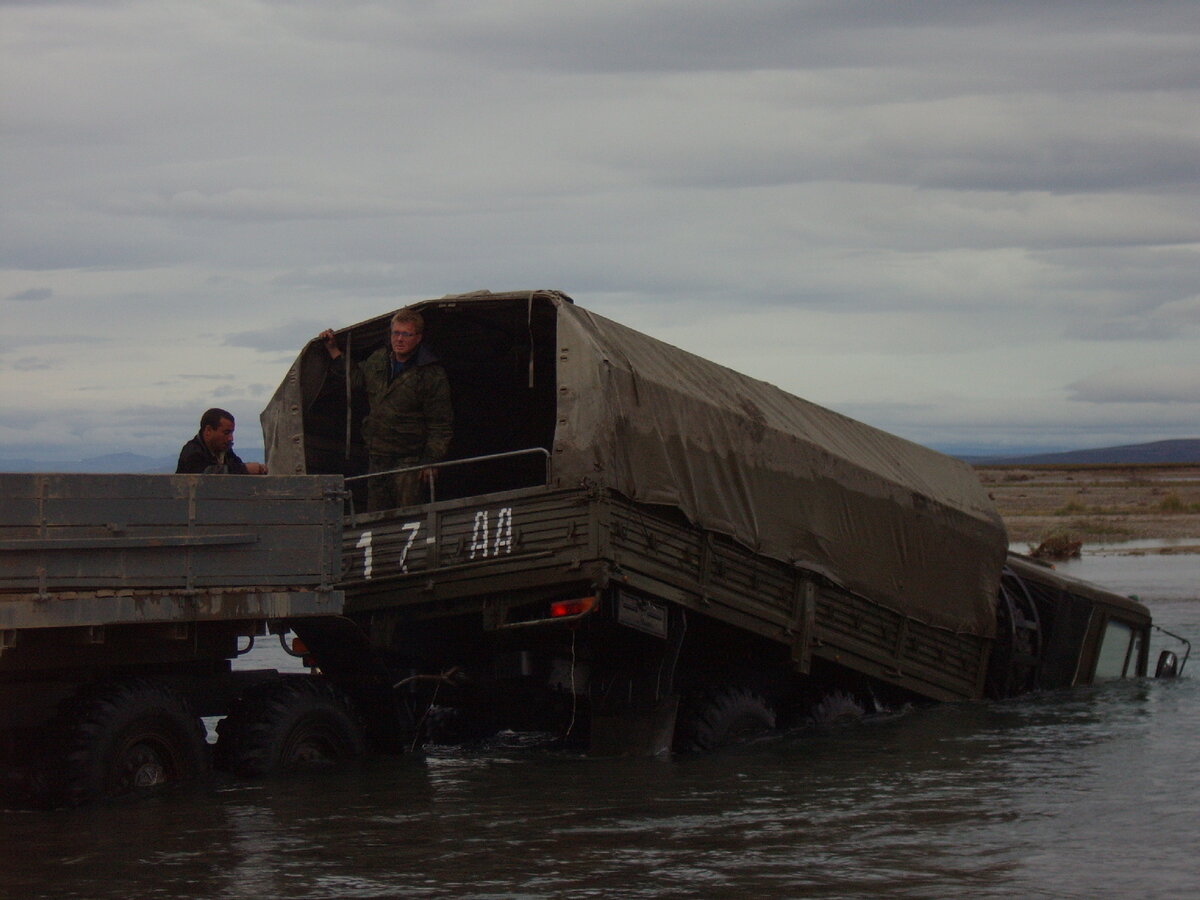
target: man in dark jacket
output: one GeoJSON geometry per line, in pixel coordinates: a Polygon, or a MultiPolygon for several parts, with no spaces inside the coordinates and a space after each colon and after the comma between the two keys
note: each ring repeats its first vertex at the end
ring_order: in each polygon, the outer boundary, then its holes
{"type": "MultiPolygon", "coordinates": [[[[368,452],[368,473],[378,473],[406,467],[427,466],[446,457],[452,436],[453,412],[448,377],[436,355],[422,342],[425,321],[417,310],[401,309],[391,319],[388,346],[379,348],[351,371],[353,388],[366,391],[369,411],[362,428],[368,452]]],[[[368,510],[378,510],[418,504],[422,499],[421,482],[433,480],[434,470],[428,469],[368,479],[368,510]]],[[[343,356],[331,329],[320,335],[332,360],[343,356]]],[[[341,375],[336,366],[330,374],[341,375]]]]}
{"type": "Polygon", "coordinates": [[[176,470],[177,474],[207,473],[234,474],[267,474],[267,466],[256,462],[246,463],[232,450],[235,425],[233,415],[223,409],[211,408],[201,416],[199,433],[181,448],[176,470]]]}

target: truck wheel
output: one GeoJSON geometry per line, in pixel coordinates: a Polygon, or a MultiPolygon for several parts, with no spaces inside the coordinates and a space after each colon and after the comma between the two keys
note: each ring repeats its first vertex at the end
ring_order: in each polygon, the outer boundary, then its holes
{"type": "Polygon", "coordinates": [[[87,689],[64,703],[51,730],[53,741],[59,745],[46,780],[53,801],[75,806],[96,798],[121,796],[161,785],[195,778],[207,770],[208,760],[204,726],[182,697],[166,686],[139,679],[125,682],[113,682],[87,689]]]}
{"type": "Polygon", "coordinates": [[[770,732],[775,728],[776,718],[773,709],[761,695],[745,688],[728,687],[702,695],[681,708],[674,744],[677,751],[709,751],[770,732]]]}
{"type": "Polygon", "coordinates": [[[815,725],[832,725],[845,722],[855,721],[864,717],[865,713],[863,706],[848,693],[839,689],[824,696],[820,701],[813,705],[810,711],[810,718],[815,725]]]}
{"type": "Polygon", "coordinates": [[[216,757],[218,767],[246,777],[255,777],[305,765],[328,764],[359,757],[365,750],[363,731],[348,699],[333,685],[319,678],[304,676],[253,686],[235,704],[228,715],[217,726],[218,739],[216,757]]]}

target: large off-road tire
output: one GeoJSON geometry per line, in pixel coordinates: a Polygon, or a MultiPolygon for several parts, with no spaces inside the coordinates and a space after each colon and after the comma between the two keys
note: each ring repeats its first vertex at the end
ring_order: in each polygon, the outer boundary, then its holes
{"type": "Polygon", "coordinates": [[[168,687],[140,678],[88,687],[64,703],[50,727],[51,744],[56,750],[49,758],[45,781],[51,802],[75,806],[99,798],[121,796],[167,784],[197,778],[209,768],[204,725],[189,707],[185,699],[168,687]]]}
{"type": "Polygon", "coordinates": [[[334,763],[359,757],[366,750],[363,729],[348,698],[332,684],[318,677],[300,676],[257,685],[247,690],[217,727],[216,763],[218,767],[242,776],[256,777],[297,767],[334,763]]]}
{"type": "Polygon", "coordinates": [[[753,691],[743,687],[728,687],[717,689],[690,699],[681,706],[675,732],[674,749],[683,752],[710,751],[766,734],[774,730],[776,723],[775,712],[765,698],[753,691]]]}
{"type": "Polygon", "coordinates": [[[834,690],[824,696],[812,706],[809,712],[809,717],[812,723],[821,726],[828,726],[846,723],[859,720],[865,716],[866,712],[862,704],[849,693],[842,690],[834,690]]]}

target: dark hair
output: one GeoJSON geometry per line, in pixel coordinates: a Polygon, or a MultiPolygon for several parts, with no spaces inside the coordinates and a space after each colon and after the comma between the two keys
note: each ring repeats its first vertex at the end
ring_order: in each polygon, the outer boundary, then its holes
{"type": "Polygon", "coordinates": [[[218,429],[222,420],[229,420],[232,424],[236,424],[233,415],[227,411],[219,408],[210,408],[203,413],[200,422],[201,432],[205,428],[218,429]]]}

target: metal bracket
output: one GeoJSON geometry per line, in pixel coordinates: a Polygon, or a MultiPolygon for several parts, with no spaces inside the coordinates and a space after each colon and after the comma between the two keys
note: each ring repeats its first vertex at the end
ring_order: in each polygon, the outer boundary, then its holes
{"type": "Polygon", "coordinates": [[[791,643],[791,660],[797,671],[802,674],[807,674],[810,670],[815,624],[816,602],[816,586],[814,582],[803,577],[797,572],[795,578],[795,590],[793,598],[793,614],[785,632],[794,637],[791,643]]]}

